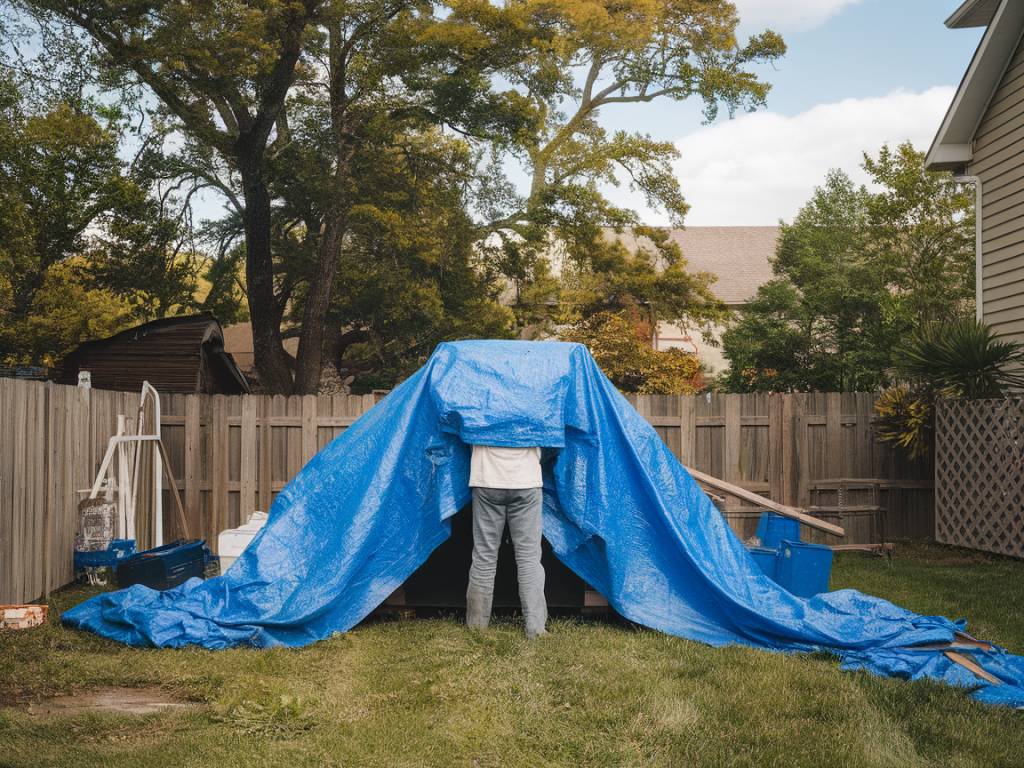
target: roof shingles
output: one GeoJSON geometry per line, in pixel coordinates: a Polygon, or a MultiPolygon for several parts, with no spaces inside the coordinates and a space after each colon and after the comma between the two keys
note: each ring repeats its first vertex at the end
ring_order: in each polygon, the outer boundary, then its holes
{"type": "MultiPolygon", "coordinates": [[[[771,259],[775,253],[779,230],[778,226],[697,226],[671,230],[670,238],[679,245],[690,272],[709,272],[718,278],[710,288],[726,305],[735,306],[745,304],[753,298],[759,287],[773,277],[771,259]]],[[[619,234],[609,231],[607,236],[617,239],[632,252],[636,249],[636,238],[629,230],[619,234]]]]}

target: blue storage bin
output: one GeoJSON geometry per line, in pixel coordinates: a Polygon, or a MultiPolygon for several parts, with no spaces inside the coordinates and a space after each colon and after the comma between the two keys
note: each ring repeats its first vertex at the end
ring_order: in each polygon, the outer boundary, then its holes
{"type": "Polygon", "coordinates": [[[761,513],[756,533],[762,547],[775,549],[779,547],[783,540],[800,542],[800,521],[769,512],[761,513]]]}
{"type": "Polygon", "coordinates": [[[142,584],[153,589],[162,590],[176,586],[193,577],[202,578],[209,553],[204,540],[199,539],[190,541],[179,540],[139,553],[119,563],[116,571],[117,585],[124,587],[136,584],[142,584]]]}
{"type": "Polygon", "coordinates": [[[777,550],[772,548],[751,546],[747,548],[752,557],[765,575],[774,580],[776,579],[777,565],[777,550]]]}
{"type": "Polygon", "coordinates": [[[794,595],[809,597],[828,591],[833,555],[831,548],[821,545],[784,540],[779,547],[776,569],[776,581],[794,595]]]}
{"type": "Polygon", "coordinates": [[[73,559],[74,570],[81,570],[88,568],[101,568],[106,567],[115,568],[119,561],[132,556],[135,552],[136,541],[132,539],[113,539],[106,549],[98,551],[75,551],[73,559]]]}

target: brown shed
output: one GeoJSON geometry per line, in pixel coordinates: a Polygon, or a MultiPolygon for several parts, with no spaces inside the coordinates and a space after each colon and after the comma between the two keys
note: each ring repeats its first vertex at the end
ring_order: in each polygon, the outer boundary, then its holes
{"type": "Polygon", "coordinates": [[[217,394],[238,394],[250,392],[249,385],[230,354],[224,351],[223,329],[210,313],[159,319],[121,332],[108,338],[84,343],[64,358],[54,378],[60,383],[77,384],[79,371],[90,371],[93,388],[132,391],[139,390],[145,380],[162,392],[217,394]]]}

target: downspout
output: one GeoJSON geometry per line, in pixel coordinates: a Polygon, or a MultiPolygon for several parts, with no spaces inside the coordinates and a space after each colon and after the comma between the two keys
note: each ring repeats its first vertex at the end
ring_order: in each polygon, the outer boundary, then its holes
{"type": "Polygon", "coordinates": [[[983,322],[983,277],[982,226],[982,179],[976,175],[955,175],[952,180],[959,183],[973,184],[975,191],[975,282],[976,317],[978,323],[983,322]]]}

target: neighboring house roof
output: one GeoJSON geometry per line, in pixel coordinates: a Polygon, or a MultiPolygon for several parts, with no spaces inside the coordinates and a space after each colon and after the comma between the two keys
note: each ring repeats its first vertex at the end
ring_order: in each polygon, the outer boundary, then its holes
{"type": "MultiPolygon", "coordinates": [[[[711,286],[712,291],[726,304],[734,306],[745,304],[753,298],[760,286],[773,278],[771,260],[775,253],[780,228],[776,226],[696,226],[670,230],[670,239],[678,244],[687,263],[688,272],[710,272],[719,278],[711,286]]],[[[616,238],[632,251],[636,249],[636,238],[630,230],[619,234],[609,231],[607,236],[616,238]]]]}
{"type": "Polygon", "coordinates": [[[961,173],[972,158],[974,135],[1020,41],[1024,25],[1024,3],[1019,0],[967,0],[947,21],[947,26],[957,28],[988,25],[926,157],[926,167],[933,170],[950,170],[961,173]]]}
{"type": "Polygon", "coordinates": [[[76,384],[79,370],[90,371],[92,387],[130,391],[140,389],[143,381],[148,381],[159,390],[169,392],[219,394],[236,394],[249,392],[249,385],[230,354],[225,351],[223,331],[219,322],[210,314],[163,318],[128,329],[108,338],[83,343],[65,357],[55,377],[58,382],[76,384]]]}

